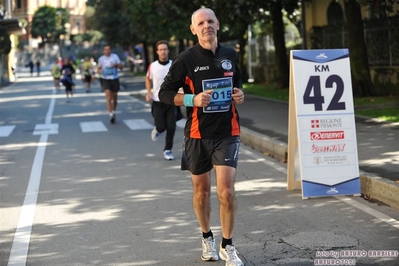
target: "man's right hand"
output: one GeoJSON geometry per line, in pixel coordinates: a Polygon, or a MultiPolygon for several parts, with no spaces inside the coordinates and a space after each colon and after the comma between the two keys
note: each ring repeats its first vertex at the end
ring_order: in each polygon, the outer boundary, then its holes
{"type": "Polygon", "coordinates": [[[149,92],[146,96],[146,101],[149,102],[150,102],[152,98],[152,94],[149,94],[149,92]]]}
{"type": "Polygon", "coordinates": [[[199,107],[205,107],[209,104],[211,99],[211,95],[213,92],[213,90],[207,90],[205,91],[200,93],[196,95],[195,94],[194,101],[194,106],[199,107]]]}

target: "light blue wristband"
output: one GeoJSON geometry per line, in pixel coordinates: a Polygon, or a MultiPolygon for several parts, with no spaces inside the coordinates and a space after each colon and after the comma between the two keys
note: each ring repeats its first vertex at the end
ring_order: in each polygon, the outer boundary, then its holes
{"type": "Polygon", "coordinates": [[[189,107],[193,107],[194,105],[194,99],[195,95],[193,94],[185,94],[184,97],[184,106],[189,107]]]}

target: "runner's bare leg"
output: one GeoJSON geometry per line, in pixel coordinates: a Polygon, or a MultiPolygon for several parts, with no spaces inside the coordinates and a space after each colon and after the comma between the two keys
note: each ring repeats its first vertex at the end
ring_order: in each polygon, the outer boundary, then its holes
{"type": "Polygon", "coordinates": [[[222,230],[222,236],[227,239],[232,239],[233,233],[237,208],[234,185],[235,181],[236,169],[232,167],[228,166],[223,166],[215,166],[216,175],[217,191],[220,207],[220,219],[222,230]]]}
{"type": "Polygon", "coordinates": [[[210,221],[211,205],[210,200],[211,178],[210,171],[200,175],[191,175],[192,179],[193,187],[193,203],[194,211],[197,217],[200,226],[202,231],[206,233],[210,231],[210,221]]]}

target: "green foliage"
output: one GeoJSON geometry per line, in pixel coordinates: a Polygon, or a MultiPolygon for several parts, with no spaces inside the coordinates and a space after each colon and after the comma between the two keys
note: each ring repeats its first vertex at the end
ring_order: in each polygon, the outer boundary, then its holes
{"type": "Polygon", "coordinates": [[[287,89],[278,89],[276,85],[270,84],[262,84],[250,83],[247,83],[243,84],[243,86],[245,93],[249,94],[263,97],[268,98],[280,100],[287,102],[288,102],[289,98],[289,90],[287,89]]]}
{"type": "Polygon", "coordinates": [[[46,6],[41,6],[35,13],[32,22],[32,35],[34,38],[41,37],[44,43],[47,39],[48,35],[56,29],[56,11],[54,7],[46,6]]]}
{"type": "Polygon", "coordinates": [[[395,122],[399,122],[399,95],[387,95],[389,96],[369,97],[354,98],[355,112],[358,116],[359,115],[376,118],[386,121],[395,122]]]}
{"type": "Polygon", "coordinates": [[[7,30],[4,28],[0,27],[0,54],[8,54],[11,50],[11,44],[10,37],[8,34],[7,30]]]}
{"type": "Polygon", "coordinates": [[[49,6],[40,6],[34,14],[32,22],[32,35],[34,38],[41,37],[42,42],[58,42],[60,35],[66,33],[65,25],[69,20],[69,14],[66,9],[62,8],[56,8],[49,6]]]}
{"type": "MultiPolygon", "coordinates": [[[[283,15],[284,29],[284,33],[288,34],[290,36],[287,38],[285,38],[286,44],[287,49],[291,49],[301,44],[302,42],[301,36],[299,31],[295,24],[290,21],[290,19],[288,19],[286,15],[283,15]]],[[[252,26],[252,30],[253,36],[259,37],[271,35],[273,34],[272,29],[272,22],[270,16],[269,18],[262,20],[254,22],[252,26]]],[[[274,47],[273,50],[274,52],[274,47]]]]}
{"type": "Polygon", "coordinates": [[[86,29],[91,30],[92,30],[96,28],[95,23],[96,25],[96,18],[95,13],[96,15],[96,11],[95,7],[86,5],[86,11],[85,15],[86,23],[86,29]]]}
{"type": "Polygon", "coordinates": [[[398,13],[399,11],[394,9],[395,4],[399,4],[399,0],[358,0],[359,4],[368,7],[370,14],[374,17],[384,18],[385,17],[391,14],[398,13]]]}
{"type": "Polygon", "coordinates": [[[399,104],[399,96],[387,95],[389,96],[371,97],[366,97],[354,98],[354,103],[355,107],[360,107],[378,105],[378,106],[387,105],[395,105],[399,104]]]}
{"type": "Polygon", "coordinates": [[[88,6],[92,6],[93,7],[97,6],[97,4],[101,1],[99,0],[86,0],[86,5],[88,6]]]}
{"type": "MultiPolygon", "coordinates": [[[[160,39],[187,40],[196,40],[189,28],[192,13],[197,9],[201,7],[208,7],[214,10],[221,24],[221,27],[218,35],[219,41],[238,40],[244,46],[247,35],[247,25],[248,25],[260,20],[268,20],[265,12],[274,2],[274,0],[248,0],[226,1],[202,0],[176,0],[172,1],[164,0],[133,0],[105,1],[87,0],[88,10],[92,7],[95,9],[95,14],[91,11],[86,13],[89,17],[88,25],[104,33],[104,38],[112,44],[131,44],[143,42],[144,43],[154,43],[160,39]]],[[[283,0],[284,5],[287,5],[287,9],[289,10],[297,6],[297,0],[283,0]]]]}
{"type": "Polygon", "coordinates": [[[399,122],[399,107],[392,107],[388,108],[383,108],[379,109],[375,108],[369,109],[363,109],[357,110],[354,112],[358,115],[366,116],[368,117],[377,118],[381,120],[392,122],[399,122]]]}
{"type": "Polygon", "coordinates": [[[93,30],[98,30],[102,32],[105,40],[113,46],[116,45],[124,45],[132,42],[135,36],[133,29],[133,23],[135,19],[128,11],[126,4],[127,0],[119,1],[102,1],[93,3],[95,6],[95,12],[93,22],[93,30]]]}
{"type": "Polygon", "coordinates": [[[84,51],[79,51],[76,55],[76,57],[80,59],[81,58],[83,58],[84,60],[85,57],[97,59],[98,55],[94,54],[93,51],[89,50],[91,51],[87,51],[83,50],[84,51]]]}
{"type": "Polygon", "coordinates": [[[20,20],[19,18],[19,23],[21,27],[27,27],[28,23],[28,21],[26,19],[22,18],[20,20]]]}
{"type": "Polygon", "coordinates": [[[192,13],[201,6],[212,8],[215,12],[222,26],[219,32],[219,39],[222,41],[244,38],[247,30],[247,25],[252,23],[264,15],[259,9],[266,8],[265,0],[244,0],[232,1],[194,0],[190,1],[182,0],[169,1],[165,0],[132,0],[110,1],[102,1],[90,0],[87,4],[95,8],[95,15],[91,17],[97,22],[93,24],[94,28],[103,32],[106,40],[112,43],[136,43],[141,42],[154,43],[160,39],[195,39],[189,28],[192,13]]]}
{"type": "Polygon", "coordinates": [[[71,36],[71,39],[74,43],[79,44],[80,44],[86,41],[92,44],[96,44],[103,40],[103,34],[99,31],[93,30],[89,30],[84,34],[78,34],[71,36]]]}

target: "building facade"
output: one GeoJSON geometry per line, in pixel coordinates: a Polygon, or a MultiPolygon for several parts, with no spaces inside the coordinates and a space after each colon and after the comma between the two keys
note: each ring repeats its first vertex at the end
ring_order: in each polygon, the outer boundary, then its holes
{"type": "MultiPolygon", "coordinates": [[[[379,1],[375,1],[374,6],[361,6],[362,17],[364,24],[364,32],[368,55],[368,59],[370,67],[370,73],[375,86],[383,87],[387,91],[398,91],[399,79],[399,3],[394,3],[392,7],[394,12],[385,12],[386,19],[382,19],[381,8],[377,5],[379,1]]],[[[333,0],[307,1],[301,0],[301,21],[300,25],[301,35],[300,45],[290,48],[293,49],[333,49],[348,48],[348,35],[347,31],[344,1],[340,0],[333,0]]],[[[271,35],[250,40],[249,44],[251,55],[248,60],[249,64],[248,73],[254,73],[255,80],[262,82],[273,80],[276,75],[276,68],[274,48],[274,44],[271,35]]],[[[290,36],[286,34],[286,43],[288,43],[290,36]]]]}
{"type": "Polygon", "coordinates": [[[15,18],[27,20],[26,34],[19,38],[20,43],[27,45],[32,48],[37,48],[41,40],[35,39],[31,37],[31,26],[34,14],[39,7],[47,5],[48,6],[64,8],[69,12],[70,16],[70,20],[68,29],[68,33],[73,35],[78,34],[84,34],[86,31],[86,22],[85,18],[86,8],[86,0],[8,0],[12,2],[11,4],[15,18]]]}
{"type": "Polygon", "coordinates": [[[12,68],[14,65],[13,59],[15,58],[15,46],[18,36],[23,35],[26,33],[24,26],[18,19],[13,16],[12,1],[10,0],[0,0],[0,27],[10,39],[11,47],[11,51],[7,54],[4,53],[0,54],[0,86],[7,84],[11,80],[12,82],[15,78],[13,74],[12,68]]]}
{"type": "MultiPolygon", "coordinates": [[[[70,16],[70,21],[66,26],[68,36],[79,34],[84,34],[86,31],[86,21],[85,17],[86,9],[86,0],[0,0],[0,27],[5,28],[10,36],[11,46],[11,50],[9,54],[0,55],[0,86],[6,84],[10,81],[14,81],[15,77],[12,69],[25,65],[22,60],[17,61],[17,57],[21,58],[21,54],[25,54],[24,59],[35,57],[38,60],[47,56],[38,49],[41,39],[32,38],[31,33],[31,27],[34,14],[38,8],[45,5],[57,8],[63,8],[67,10],[70,16]]],[[[62,37],[66,39],[67,35],[62,37]]]]}
{"type": "MultiPolygon", "coordinates": [[[[361,11],[364,24],[364,36],[367,49],[370,72],[374,85],[384,89],[385,94],[393,93],[397,94],[399,82],[399,18],[398,14],[399,10],[399,3],[395,2],[392,6],[392,12],[387,12],[383,7],[383,1],[375,1],[372,6],[361,6],[361,11]]],[[[347,48],[349,44],[346,27],[345,7],[343,1],[328,0],[324,1],[318,1],[304,2],[303,13],[305,29],[304,34],[305,48],[310,49],[318,49],[322,48],[326,49],[347,48]]]]}

